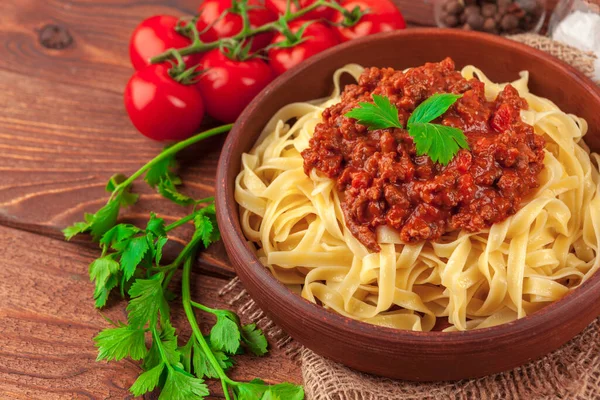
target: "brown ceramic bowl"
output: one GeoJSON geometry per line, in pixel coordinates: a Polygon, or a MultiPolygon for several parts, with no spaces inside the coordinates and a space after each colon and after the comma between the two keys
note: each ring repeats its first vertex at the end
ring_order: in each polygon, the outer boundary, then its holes
{"type": "Polygon", "coordinates": [[[296,340],[317,353],[358,370],[388,377],[420,381],[471,378],[507,370],[542,356],[564,344],[600,314],[600,273],[594,276],[563,299],[530,316],[505,325],[467,332],[415,332],[379,327],[349,319],[311,303],[292,293],[263,267],[247,244],[240,228],[238,210],[234,197],[234,180],[240,169],[241,154],[251,149],[263,127],[277,110],[288,103],[319,98],[329,95],[332,88],[332,74],[338,68],[352,61],[367,66],[391,67],[402,69],[451,56],[459,68],[469,63],[478,66],[495,82],[515,80],[520,70],[530,70],[530,91],[553,100],[562,110],[576,114],[588,120],[590,129],[585,140],[593,150],[600,151],[600,90],[579,72],[547,54],[503,38],[479,33],[437,29],[414,29],[378,35],[345,43],[318,55],[275,80],[242,113],[226,141],[219,162],[217,176],[217,216],[226,248],[237,273],[250,294],[267,314],[296,340]]]}

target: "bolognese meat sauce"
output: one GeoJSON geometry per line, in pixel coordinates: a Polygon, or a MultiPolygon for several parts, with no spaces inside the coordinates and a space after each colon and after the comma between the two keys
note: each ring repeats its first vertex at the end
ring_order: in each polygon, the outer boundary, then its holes
{"type": "Polygon", "coordinates": [[[407,243],[440,238],[444,233],[459,229],[479,231],[503,220],[517,211],[524,196],[538,185],[538,175],[543,166],[545,140],[534,133],[532,126],[521,121],[520,110],[529,107],[512,86],[507,85],[493,102],[487,101],[484,95],[484,85],[480,80],[463,78],[449,57],[439,63],[431,63],[403,72],[388,68],[367,68],[359,79],[358,84],[345,86],[339,103],[323,111],[323,121],[317,125],[309,146],[302,154],[306,174],[314,169],[337,181],[347,227],[354,236],[372,251],[380,251],[375,230],[378,226],[387,225],[399,231],[401,239],[407,243]],[[471,150],[461,149],[448,165],[433,163],[427,155],[418,156],[412,139],[406,130],[397,128],[373,130],[344,115],[362,102],[372,102],[372,94],[386,96],[398,108],[400,121],[404,127],[412,111],[422,102],[435,93],[464,94],[450,109],[434,122],[462,129],[471,150]]]}

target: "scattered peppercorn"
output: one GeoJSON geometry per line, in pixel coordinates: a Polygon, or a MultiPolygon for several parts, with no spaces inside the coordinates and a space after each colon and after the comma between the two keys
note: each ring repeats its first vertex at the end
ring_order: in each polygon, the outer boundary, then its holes
{"type": "Polygon", "coordinates": [[[474,30],[482,30],[484,23],[484,17],[479,13],[473,13],[467,17],[466,23],[474,30]]]}
{"type": "Polygon", "coordinates": [[[483,31],[496,34],[511,34],[534,31],[538,30],[545,15],[544,0],[446,0],[441,3],[438,14],[438,24],[445,27],[458,28],[469,30],[483,31]]]}
{"type": "Polygon", "coordinates": [[[446,11],[451,15],[456,15],[463,11],[464,7],[458,0],[451,0],[446,3],[446,11]]]}
{"type": "Polygon", "coordinates": [[[481,14],[485,17],[492,17],[496,14],[497,10],[497,8],[495,4],[487,3],[489,4],[484,4],[481,9],[481,14]]]}
{"type": "Polygon", "coordinates": [[[483,28],[484,31],[490,33],[495,33],[496,31],[496,22],[493,18],[489,17],[491,18],[487,18],[484,23],[483,28]]]}
{"type": "Polygon", "coordinates": [[[458,19],[455,15],[450,15],[449,13],[444,19],[444,24],[449,27],[455,27],[459,24],[459,20],[458,19]]]}

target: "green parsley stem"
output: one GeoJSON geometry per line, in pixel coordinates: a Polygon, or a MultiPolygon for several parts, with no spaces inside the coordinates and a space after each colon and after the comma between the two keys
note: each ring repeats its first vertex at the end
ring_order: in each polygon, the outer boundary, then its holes
{"type": "Polygon", "coordinates": [[[160,335],[157,330],[156,326],[152,326],[150,329],[152,333],[153,341],[156,343],[161,359],[170,371],[171,370],[173,369],[163,348],[162,341],[161,343],[160,335]]]}
{"type": "MultiPolygon", "coordinates": [[[[172,278],[174,273],[185,259],[190,256],[190,253],[194,251],[196,247],[201,240],[201,236],[197,236],[192,238],[179,254],[175,260],[171,263],[167,265],[163,266],[151,267],[147,269],[154,271],[161,271],[167,274],[165,279],[162,284],[163,288],[166,288],[170,282],[172,278]]],[[[189,216],[183,217],[188,218],[189,216]]]]}
{"type": "Polygon", "coordinates": [[[206,198],[200,199],[195,201],[195,205],[210,203],[214,202],[215,200],[215,198],[213,197],[208,197],[206,198]]]}
{"type": "Polygon", "coordinates": [[[132,184],[135,180],[141,176],[155,164],[177,153],[181,150],[207,138],[223,133],[227,132],[232,128],[233,124],[226,124],[197,134],[187,139],[177,143],[165,149],[154,158],[143,166],[115,188],[109,200],[109,201],[118,193],[132,184]]]}
{"type": "Polygon", "coordinates": [[[199,303],[192,301],[190,303],[192,306],[197,308],[201,310],[209,313],[216,314],[217,312],[218,311],[208,307],[207,307],[199,303]]]}
{"type": "Polygon", "coordinates": [[[162,284],[163,289],[167,287],[171,280],[175,272],[181,264],[185,260],[192,258],[193,253],[196,249],[198,244],[201,240],[201,236],[194,236],[190,241],[184,248],[174,261],[170,264],[160,269],[164,272],[168,272],[162,284]]]}
{"type": "Polygon", "coordinates": [[[177,269],[175,268],[173,268],[169,270],[162,284],[163,290],[165,290],[168,286],[174,274],[177,269]]]}
{"type": "Polygon", "coordinates": [[[199,327],[191,304],[190,283],[191,270],[193,259],[193,254],[189,254],[191,255],[185,260],[183,268],[182,287],[182,302],[185,313],[192,329],[193,334],[209,361],[221,380],[224,393],[226,399],[230,400],[227,384],[231,384],[235,385],[236,383],[227,377],[205,339],[199,327]]]}
{"type": "MultiPolygon", "coordinates": [[[[165,231],[168,232],[193,220],[197,214],[198,213],[194,212],[190,214],[185,216],[178,220],[177,220],[171,224],[170,224],[165,227],[165,231]]],[[[210,197],[202,199],[196,201],[195,203],[197,204],[208,203],[214,202],[214,197],[210,197]]]]}
{"type": "Polygon", "coordinates": [[[200,235],[196,235],[196,236],[192,238],[177,257],[170,265],[174,268],[178,268],[186,259],[191,257],[193,252],[195,251],[198,244],[202,239],[200,235]]]}
{"type": "Polygon", "coordinates": [[[165,227],[165,231],[168,232],[191,221],[195,218],[195,213],[190,213],[192,214],[187,215],[176,221],[171,224],[170,224],[165,227]]]}

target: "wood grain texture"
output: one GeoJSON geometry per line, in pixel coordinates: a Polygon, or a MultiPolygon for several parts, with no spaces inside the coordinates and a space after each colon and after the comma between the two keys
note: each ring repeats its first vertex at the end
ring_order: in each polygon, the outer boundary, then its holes
{"type": "MultiPolygon", "coordinates": [[[[0,11],[0,90],[3,94],[0,98],[0,175],[0,222],[6,225],[57,236],[61,228],[82,218],[83,212],[94,211],[106,201],[105,182],[113,174],[119,172],[130,174],[154,156],[162,146],[139,135],[128,120],[122,102],[122,91],[132,71],[129,64],[127,43],[132,30],[144,17],[158,13],[184,14],[183,10],[192,10],[196,1],[28,1],[12,0],[1,2],[0,11]],[[48,50],[39,43],[37,30],[47,23],[56,23],[66,27],[74,39],[72,46],[62,50],[48,50]]],[[[186,182],[185,191],[197,199],[213,194],[215,165],[222,139],[214,138],[187,150],[182,157],[183,178],[186,182]]],[[[160,198],[143,184],[137,184],[134,189],[142,193],[139,204],[122,213],[125,219],[144,219],[152,209],[169,221],[185,214],[185,210],[160,198]]],[[[232,276],[222,251],[211,251],[202,258],[213,272],[232,276]]],[[[174,238],[184,242],[191,232],[184,229],[174,233],[174,238]]]]}
{"type": "MultiPolygon", "coordinates": [[[[94,362],[97,354],[92,339],[100,330],[110,326],[93,306],[92,296],[93,286],[88,280],[87,266],[97,255],[96,251],[53,239],[0,226],[0,248],[4,249],[0,276],[0,399],[48,400],[59,399],[119,399],[130,398],[128,389],[141,371],[133,361],[109,362],[94,362]]],[[[268,357],[241,356],[236,358],[239,363],[232,371],[231,378],[246,381],[259,376],[271,383],[286,381],[300,382],[299,369],[278,350],[272,350],[268,357]]],[[[194,273],[192,281],[193,298],[211,307],[224,308],[228,307],[216,293],[227,281],[194,273]]],[[[173,308],[173,322],[181,339],[187,339],[190,334],[187,324],[183,311],[175,300],[173,308]]],[[[122,320],[126,318],[124,301],[113,298],[103,314],[114,320],[122,320]]],[[[203,332],[209,331],[212,321],[199,315],[203,332]]],[[[221,389],[215,382],[211,382],[211,391],[218,395],[221,389]]]]}

